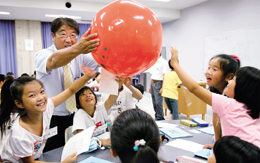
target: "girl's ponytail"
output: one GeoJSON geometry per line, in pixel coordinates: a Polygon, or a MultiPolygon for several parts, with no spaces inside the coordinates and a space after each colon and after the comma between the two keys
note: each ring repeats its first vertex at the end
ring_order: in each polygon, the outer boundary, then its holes
{"type": "Polygon", "coordinates": [[[139,146],[139,148],[137,152],[133,158],[130,163],[143,163],[147,162],[152,163],[159,163],[159,160],[155,151],[147,145],[143,146],[139,146]]]}
{"type": "Polygon", "coordinates": [[[1,92],[1,102],[0,119],[1,137],[2,138],[5,132],[7,125],[10,121],[10,116],[15,107],[15,105],[10,92],[10,86],[13,82],[13,80],[8,80],[3,84],[1,92]]]}

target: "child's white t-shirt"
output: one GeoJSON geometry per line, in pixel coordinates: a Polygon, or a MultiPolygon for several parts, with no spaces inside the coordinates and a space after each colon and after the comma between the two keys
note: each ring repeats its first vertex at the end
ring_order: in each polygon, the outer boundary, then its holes
{"type": "Polygon", "coordinates": [[[92,136],[97,136],[102,134],[107,131],[106,130],[107,126],[106,128],[105,120],[107,116],[107,112],[105,106],[104,107],[104,102],[101,102],[96,104],[96,109],[92,118],[85,110],[81,109],[78,110],[75,114],[73,120],[73,124],[72,133],[75,134],[77,133],[76,130],[86,129],[92,126],[96,126],[92,136]]]}
{"type": "Polygon", "coordinates": [[[19,122],[20,116],[17,117],[13,123],[10,134],[6,140],[4,147],[1,154],[2,161],[5,163],[6,162],[22,162],[21,158],[32,156],[36,159],[40,157],[45,146],[47,139],[45,135],[46,135],[46,133],[49,129],[51,118],[55,108],[53,102],[51,98],[48,98],[46,109],[47,110],[43,112],[43,127],[42,136],[38,136],[31,133],[19,125],[19,122]]]}
{"type": "MultiPolygon", "coordinates": [[[[112,122],[119,116],[121,112],[126,110],[135,108],[135,103],[132,96],[132,92],[125,86],[124,86],[123,90],[120,92],[115,104],[113,105],[109,111],[109,116],[112,122]]],[[[101,101],[103,102],[107,100],[109,96],[109,94],[106,94],[102,93],[101,97],[101,101]]]]}

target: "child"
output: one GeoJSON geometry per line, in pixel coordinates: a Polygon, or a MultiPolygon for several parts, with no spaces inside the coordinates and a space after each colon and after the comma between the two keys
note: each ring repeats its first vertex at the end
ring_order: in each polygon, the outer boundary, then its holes
{"type": "MultiPolygon", "coordinates": [[[[107,116],[107,112],[113,105],[115,103],[118,96],[114,95],[110,95],[108,99],[104,102],[97,103],[97,98],[95,94],[92,89],[86,86],[79,90],[76,94],[76,98],[77,108],[79,109],[75,114],[73,121],[73,128],[72,130],[73,134],[79,133],[85,129],[90,127],[94,125],[96,126],[95,131],[94,131],[92,136],[97,136],[102,134],[107,131],[106,130],[107,127],[105,123],[105,120],[107,116]]],[[[131,78],[126,78],[118,77],[117,80],[119,83],[119,88],[123,87],[122,86],[122,81],[126,84],[130,83],[131,85],[131,78]]],[[[110,139],[105,139],[107,140],[101,140],[101,144],[104,146],[110,146],[110,139]]],[[[122,89],[119,89],[119,94],[121,94],[122,89]]]]}
{"type": "Polygon", "coordinates": [[[174,69],[170,64],[171,59],[170,61],[169,59],[168,63],[171,70],[172,71],[169,71],[164,74],[163,85],[160,91],[160,93],[164,98],[167,105],[171,113],[169,117],[168,118],[170,119],[177,120],[179,119],[178,106],[178,95],[177,86],[182,83],[181,82],[179,78],[176,73],[175,71],[174,73],[174,69]]]}
{"type": "MultiPolygon", "coordinates": [[[[214,56],[210,60],[210,62],[205,74],[207,82],[208,87],[209,85],[209,90],[214,93],[223,94],[223,92],[228,83],[228,81],[232,79],[237,69],[239,68],[240,64],[239,58],[234,55],[231,55],[222,54],[214,56]]],[[[217,141],[222,135],[220,121],[218,115],[215,113],[213,113],[213,118],[212,118],[215,134],[215,141],[217,141]]],[[[205,148],[208,147],[212,149],[213,145],[206,145],[205,148]]]]}
{"type": "Polygon", "coordinates": [[[217,113],[221,120],[222,126],[223,136],[231,135],[236,136],[257,146],[260,147],[260,120],[259,116],[260,110],[260,105],[259,101],[260,97],[260,70],[252,67],[244,67],[237,70],[233,79],[229,81],[229,83],[223,93],[228,96],[228,97],[211,92],[201,87],[182,69],[178,63],[178,52],[176,48],[171,47],[171,51],[172,55],[171,60],[171,64],[174,68],[179,77],[190,92],[194,94],[203,101],[208,104],[212,106],[213,113],[217,113]]]}
{"type": "Polygon", "coordinates": [[[259,163],[260,161],[260,149],[256,146],[248,142],[244,141],[237,137],[233,136],[226,136],[221,138],[215,143],[213,152],[215,152],[208,157],[208,163],[214,163],[218,162],[223,163],[259,163]]]}
{"type": "MultiPolygon", "coordinates": [[[[61,93],[54,97],[50,98],[47,97],[44,91],[43,84],[38,80],[34,78],[30,77],[21,77],[16,80],[11,84],[10,89],[11,94],[13,100],[9,103],[1,106],[1,113],[0,117],[1,123],[1,131],[5,131],[6,127],[10,118],[10,110],[15,107],[19,110],[20,116],[17,117],[13,123],[10,134],[5,143],[1,156],[3,162],[35,162],[35,159],[39,158],[42,153],[44,147],[48,137],[48,133],[50,122],[51,117],[55,107],[62,103],[72,95],[76,93],[85,83],[95,75],[94,71],[91,68],[83,67],[85,75],[73,83],[69,88],[65,90],[61,93]]],[[[66,158],[63,162],[72,162],[78,160],[75,153],[66,158]]]]}
{"type": "Polygon", "coordinates": [[[143,111],[139,109],[131,109],[123,112],[116,118],[112,127],[111,136],[111,153],[114,157],[119,156],[122,163],[128,163],[132,162],[137,163],[160,163],[157,157],[157,153],[159,149],[160,143],[160,136],[159,132],[158,127],[152,117],[143,111]]]}
{"type": "MultiPolygon", "coordinates": [[[[139,89],[131,85],[133,79],[129,78],[130,81],[126,83],[125,82],[123,87],[122,85],[122,91],[119,95],[117,99],[115,104],[111,107],[110,111],[111,111],[109,115],[108,119],[110,119],[112,123],[113,123],[116,118],[120,113],[124,111],[128,108],[135,108],[135,103],[133,99],[134,98],[138,100],[141,100],[143,96],[143,95],[139,89]]],[[[109,94],[106,94],[102,93],[101,97],[101,101],[104,101],[108,98],[109,94]]]]}

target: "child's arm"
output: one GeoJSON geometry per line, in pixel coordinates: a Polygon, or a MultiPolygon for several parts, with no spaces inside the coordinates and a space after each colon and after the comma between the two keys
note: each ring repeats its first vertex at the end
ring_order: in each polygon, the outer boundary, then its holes
{"type": "MultiPolygon", "coordinates": [[[[111,108],[116,101],[118,97],[119,96],[114,95],[110,94],[112,95],[109,95],[108,99],[106,100],[104,104],[107,111],[111,108]]],[[[130,80],[129,79],[122,77],[120,77],[116,76],[116,81],[120,82],[119,83],[119,90],[122,88],[123,84],[123,83],[128,82],[130,82],[126,80],[130,80]]],[[[121,91],[117,92],[120,93],[120,92],[121,91]]]]}
{"type": "Polygon", "coordinates": [[[212,122],[213,120],[213,125],[215,133],[215,142],[221,138],[222,136],[222,134],[221,125],[219,121],[219,117],[217,113],[213,113],[212,122]]]}
{"type": "Polygon", "coordinates": [[[52,98],[54,104],[54,108],[55,107],[59,105],[65,101],[71,96],[74,94],[85,85],[85,83],[93,77],[95,76],[95,72],[90,68],[83,66],[81,68],[84,72],[83,71],[84,75],[79,79],[72,83],[71,86],[56,96],[52,98]]]}
{"type": "Polygon", "coordinates": [[[136,98],[137,100],[141,100],[143,96],[141,92],[136,88],[131,85],[132,81],[132,78],[130,77],[126,77],[128,78],[123,79],[123,81],[125,85],[132,93],[132,97],[136,98]]]}
{"type": "MultiPolygon", "coordinates": [[[[104,105],[106,109],[107,112],[113,105],[116,101],[118,96],[116,95],[112,95],[111,93],[106,101],[105,101],[104,105]]],[[[122,82],[120,82],[120,78],[118,76],[116,80],[117,81],[119,82],[119,90],[122,86],[122,82]]],[[[119,91],[118,93],[120,93],[119,91]]]]}
{"type": "Polygon", "coordinates": [[[183,83],[187,88],[187,89],[199,98],[206,103],[210,105],[212,105],[212,93],[206,89],[203,88],[184,71],[181,67],[178,62],[178,50],[175,48],[171,47],[171,54],[172,52],[171,60],[171,64],[177,74],[183,83]]]}
{"type": "MultiPolygon", "coordinates": [[[[34,160],[33,156],[31,156],[22,158],[20,159],[24,162],[22,163],[46,163],[48,162],[34,160]]],[[[61,163],[72,163],[77,161],[78,155],[77,157],[76,153],[74,153],[70,155],[61,163]]]]}

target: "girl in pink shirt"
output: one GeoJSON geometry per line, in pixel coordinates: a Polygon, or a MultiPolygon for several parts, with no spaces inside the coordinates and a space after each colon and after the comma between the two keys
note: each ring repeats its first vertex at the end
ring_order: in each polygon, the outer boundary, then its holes
{"type": "Polygon", "coordinates": [[[229,97],[227,97],[213,93],[199,86],[197,82],[192,79],[180,66],[178,63],[178,52],[176,48],[171,47],[171,64],[174,68],[179,77],[188,90],[194,94],[206,103],[212,106],[213,113],[217,113],[221,120],[222,126],[223,136],[231,135],[236,136],[257,146],[260,147],[260,120],[259,116],[260,110],[260,70],[252,67],[244,67],[237,70],[233,79],[229,81],[229,83],[223,93],[229,97]]]}

